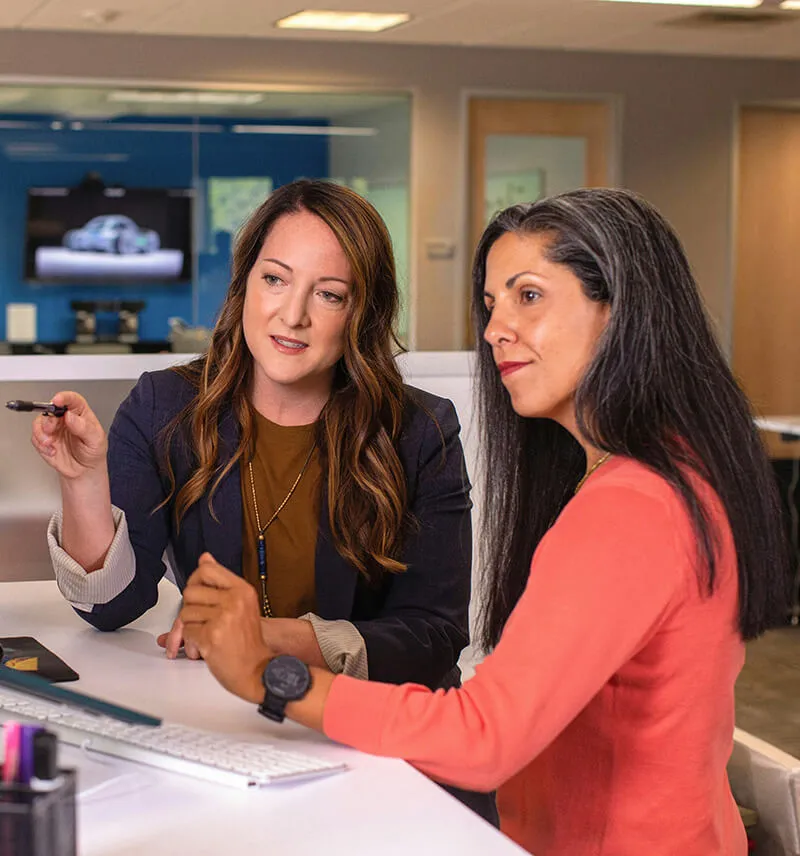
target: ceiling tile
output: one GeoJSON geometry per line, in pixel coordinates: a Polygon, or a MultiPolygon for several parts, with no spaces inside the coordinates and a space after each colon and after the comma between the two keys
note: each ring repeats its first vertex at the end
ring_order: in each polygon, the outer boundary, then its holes
{"type": "Polygon", "coordinates": [[[259,37],[272,36],[277,32],[273,26],[275,21],[294,13],[303,5],[303,0],[272,0],[268,3],[237,0],[222,3],[217,0],[192,0],[191,4],[183,3],[165,10],[149,20],[143,25],[141,32],[188,35],[242,37],[259,37]]]}
{"type": "Polygon", "coordinates": [[[516,0],[500,0],[496,3],[485,0],[470,0],[470,2],[440,7],[396,30],[395,34],[398,40],[415,42],[432,43],[489,45],[498,43],[504,32],[526,30],[540,25],[554,16],[559,17],[563,15],[564,0],[540,0],[536,3],[520,2],[516,0]]]}
{"type": "Polygon", "coordinates": [[[597,0],[324,0],[157,0],[106,0],[104,5],[92,0],[0,0],[0,28],[20,27],[33,29],[105,31],[214,37],[219,36],[319,41],[473,45],[711,55],[800,57],[800,23],[746,32],[719,27],[712,30],[695,30],[661,26],[664,22],[695,13],[697,9],[658,4],[601,2],[597,0]],[[275,21],[306,6],[345,10],[367,7],[371,11],[408,11],[413,17],[410,23],[376,34],[333,33],[274,29],[275,21]],[[81,15],[89,8],[114,10],[120,14],[112,20],[102,24],[81,15]]]}
{"type": "Polygon", "coordinates": [[[510,46],[552,46],[581,48],[613,38],[624,40],[630,46],[635,46],[640,32],[658,32],[663,22],[675,17],[675,7],[651,6],[633,3],[616,5],[589,0],[574,0],[569,4],[562,4],[526,28],[506,29],[500,38],[503,44],[510,46]],[[609,14],[608,6],[613,6],[613,12],[609,14]]]}
{"type": "Polygon", "coordinates": [[[610,51],[622,51],[631,50],[631,41],[638,52],[665,52],[687,55],[800,58],[800,21],[792,23],[753,28],[746,31],[739,26],[718,26],[705,28],[655,27],[643,30],[637,34],[619,33],[614,35],[598,33],[597,39],[587,38],[581,45],[588,49],[597,48],[610,51]]]}
{"type": "Polygon", "coordinates": [[[136,32],[148,20],[159,14],[166,8],[173,7],[180,4],[179,0],[109,0],[105,3],[90,2],[92,0],[50,0],[45,5],[41,5],[22,22],[25,29],[110,31],[115,32],[136,32]],[[112,17],[104,21],[101,16],[107,11],[112,17]]]}
{"type": "Polygon", "coordinates": [[[40,7],[46,4],[47,0],[8,0],[8,2],[0,2],[0,28],[13,28],[18,26],[25,21],[25,19],[33,13],[40,7]]]}

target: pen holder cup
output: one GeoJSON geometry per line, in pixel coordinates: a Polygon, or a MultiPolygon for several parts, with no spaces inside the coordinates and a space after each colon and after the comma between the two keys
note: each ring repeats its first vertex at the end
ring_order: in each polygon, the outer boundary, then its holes
{"type": "Polygon", "coordinates": [[[76,833],[76,775],[73,769],[61,769],[59,773],[59,780],[54,780],[52,789],[37,789],[21,784],[0,784],[0,856],[77,856],[76,833]]]}

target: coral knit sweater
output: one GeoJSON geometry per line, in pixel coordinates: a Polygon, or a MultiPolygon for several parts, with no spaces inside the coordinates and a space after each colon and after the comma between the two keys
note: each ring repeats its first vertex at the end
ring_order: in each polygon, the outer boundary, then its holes
{"type": "Polygon", "coordinates": [[[370,753],[403,758],[436,780],[480,791],[497,788],[502,830],[536,856],[742,856],[747,852],[744,831],[725,775],[734,729],[734,684],[743,662],[744,648],[737,630],[737,569],[730,527],[718,499],[704,483],[695,483],[719,536],[716,593],[709,598],[697,583],[694,532],[682,502],[664,480],[631,459],[613,458],[592,475],[541,542],[533,558],[529,580],[497,646],[462,689],[432,691],[417,685],[390,686],[338,676],[333,683],[324,714],[325,732],[334,739],[370,753]]]}

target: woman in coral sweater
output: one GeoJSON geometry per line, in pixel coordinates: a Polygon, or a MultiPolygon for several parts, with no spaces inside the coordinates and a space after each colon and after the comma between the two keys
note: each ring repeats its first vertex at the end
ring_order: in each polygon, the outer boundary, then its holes
{"type": "Polygon", "coordinates": [[[493,219],[478,246],[474,268],[474,305],[478,331],[482,445],[486,458],[484,562],[489,574],[483,601],[483,642],[489,654],[463,688],[436,692],[417,685],[389,686],[331,674],[273,654],[260,641],[257,604],[249,587],[205,555],[186,589],[182,620],[212,670],[224,685],[278,720],[285,714],[363,751],[404,758],[438,781],[486,791],[497,787],[502,829],[536,856],[743,856],[746,838],[725,775],[734,729],[734,683],[744,660],[744,644],[779,619],[787,601],[788,558],[773,478],[746,401],[720,353],[678,238],[659,214],[639,197],[621,190],[584,190],[510,208],[493,219]]]}

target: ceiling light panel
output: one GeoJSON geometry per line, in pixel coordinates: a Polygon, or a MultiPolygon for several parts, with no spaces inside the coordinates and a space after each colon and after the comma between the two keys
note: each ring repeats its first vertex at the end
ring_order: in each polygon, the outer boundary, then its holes
{"type": "Polygon", "coordinates": [[[305,10],[276,21],[275,26],[284,29],[324,30],[333,31],[360,32],[378,32],[389,29],[408,22],[411,18],[410,14],[404,12],[390,13],[377,13],[358,11],[305,10]]]}
{"type": "Polygon", "coordinates": [[[602,0],[602,2],[617,2],[658,5],[687,6],[714,8],[751,9],[760,7],[762,4],[762,0],[602,0]]]}

